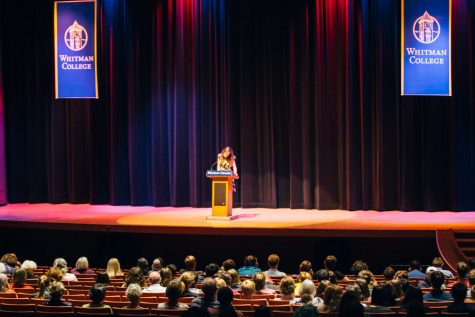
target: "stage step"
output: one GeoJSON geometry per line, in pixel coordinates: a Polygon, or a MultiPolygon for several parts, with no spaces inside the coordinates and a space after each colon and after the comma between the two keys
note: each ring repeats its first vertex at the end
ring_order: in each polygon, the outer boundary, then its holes
{"type": "Polygon", "coordinates": [[[452,271],[456,272],[456,264],[461,261],[466,261],[471,258],[475,256],[475,231],[464,231],[442,230],[437,230],[436,235],[437,245],[440,253],[447,265],[452,271]]]}

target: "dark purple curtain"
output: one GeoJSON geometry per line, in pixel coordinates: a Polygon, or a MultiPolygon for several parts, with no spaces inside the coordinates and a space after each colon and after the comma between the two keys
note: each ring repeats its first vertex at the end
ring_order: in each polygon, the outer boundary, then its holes
{"type": "Polygon", "coordinates": [[[9,202],[33,202],[149,205],[160,206],[209,206],[211,185],[204,175],[222,146],[231,145],[236,151],[240,176],[236,204],[245,207],[279,207],[331,209],[470,210],[475,208],[474,68],[473,57],[475,3],[469,0],[453,0],[453,97],[400,97],[400,1],[340,0],[217,0],[98,0],[100,51],[99,62],[100,100],[53,100],[52,0],[0,2],[0,32],[6,132],[6,155],[9,202]],[[12,12],[22,12],[21,24],[12,12]]]}

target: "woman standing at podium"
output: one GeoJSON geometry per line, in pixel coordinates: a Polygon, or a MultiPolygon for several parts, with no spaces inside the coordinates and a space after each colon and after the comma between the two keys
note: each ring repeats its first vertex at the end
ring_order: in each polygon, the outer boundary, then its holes
{"type": "MultiPolygon", "coordinates": [[[[224,147],[218,155],[217,160],[217,170],[231,170],[236,179],[239,178],[237,170],[237,167],[233,150],[231,147],[224,147]]],[[[234,180],[233,181],[233,191],[236,191],[234,180]]]]}

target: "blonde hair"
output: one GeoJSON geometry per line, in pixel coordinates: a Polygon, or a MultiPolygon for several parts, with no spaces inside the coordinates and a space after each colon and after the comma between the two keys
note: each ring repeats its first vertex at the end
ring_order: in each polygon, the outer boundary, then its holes
{"type": "Polygon", "coordinates": [[[301,271],[297,277],[297,282],[301,283],[306,280],[312,280],[312,275],[309,273],[305,271],[302,272],[301,271]]]}
{"type": "Polygon", "coordinates": [[[77,270],[87,270],[89,267],[89,263],[87,257],[81,257],[76,261],[76,265],[75,266],[77,270]]]}
{"type": "Polygon", "coordinates": [[[113,278],[117,276],[122,276],[124,275],[121,269],[121,266],[119,260],[116,258],[112,258],[108,260],[106,271],[107,275],[111,278],[113,278]]]}
{"type": "Polygon", "coordinates": [[[50,282],[57,281],[61,281],[63,277],[63,272],[61,268],[57,267],[53,267],[51,268],[50,268],[47,274],[47,276],[50,282]]]}
{"type": "Polygon", "coordinates": [[[246,280],[241,283],[241,293],[246,296],[252,296],[255,292],[255,283],[251,280],[246,280]]]}
{"type": "Polygon", "coordinates": [[[291,296],[294,294],[295,288],[295,282],[293,278],[288,276],[283,278],[282,279],[279,286],[281,293],[284,296],[291,296]]]}
{"type": "Polygon", "coordinates": [[[180,276],[180,280],[185,286],[185,290],[187,290],[192,286],[195,281],[195,275],[191,272],[185,272],[180,276]]]}
{"type": "Polygon", "coordinates": [[[68,269],[67,262],[64,258],[57,258],[54,260],[53,267],[57,268],[61,270],[63,274],[67,273],[68,269]]]}
{"type": "Polygon", "coordinates": [[[26,260],[22,263],[21,268],[31,272],[37,269],[37,265],[34,261],[28,260],[26,260]]]}
{"type": "Polygon", "coordinates": [[[231,284],[233,285],[237,285],[241,283],[239,274],[238,273],[235,269],[231,269],[227,271],[231,277],[231,284]]]}
{"type": "Polygon", "coordinates": [[[226,287],[227,285],[224,279],[220,278],[221,277],[216,277],[215,280],[217,289],[219,289],[223,287],[226,287]]]}
{"type": "Polygon", "coordinates": [[[6,274],[0,273],[0,293],[4,293],[8,288],[8,278],[6,274]]]}

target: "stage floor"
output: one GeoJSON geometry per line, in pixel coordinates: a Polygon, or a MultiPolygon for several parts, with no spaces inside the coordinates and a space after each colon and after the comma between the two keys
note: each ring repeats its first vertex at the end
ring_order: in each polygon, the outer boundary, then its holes
{"type": "Polygon", "coordinates": [[[211,213],[210,208],[172,207],[141,207],[77,204],[10,204],[0,207],[0,227],[9,227],[57,229],[145,233],[227,235],[304,236],[388,236],[433,236],[436,230],[458,230],[475,231],[475,212],[410,212],[390,211],[382,212],[372,211],[318,210],[253,208],[249,209],[234,209],[234,213],[239,218],[232,221],[207,221],[205,217],[211,213]]]}

